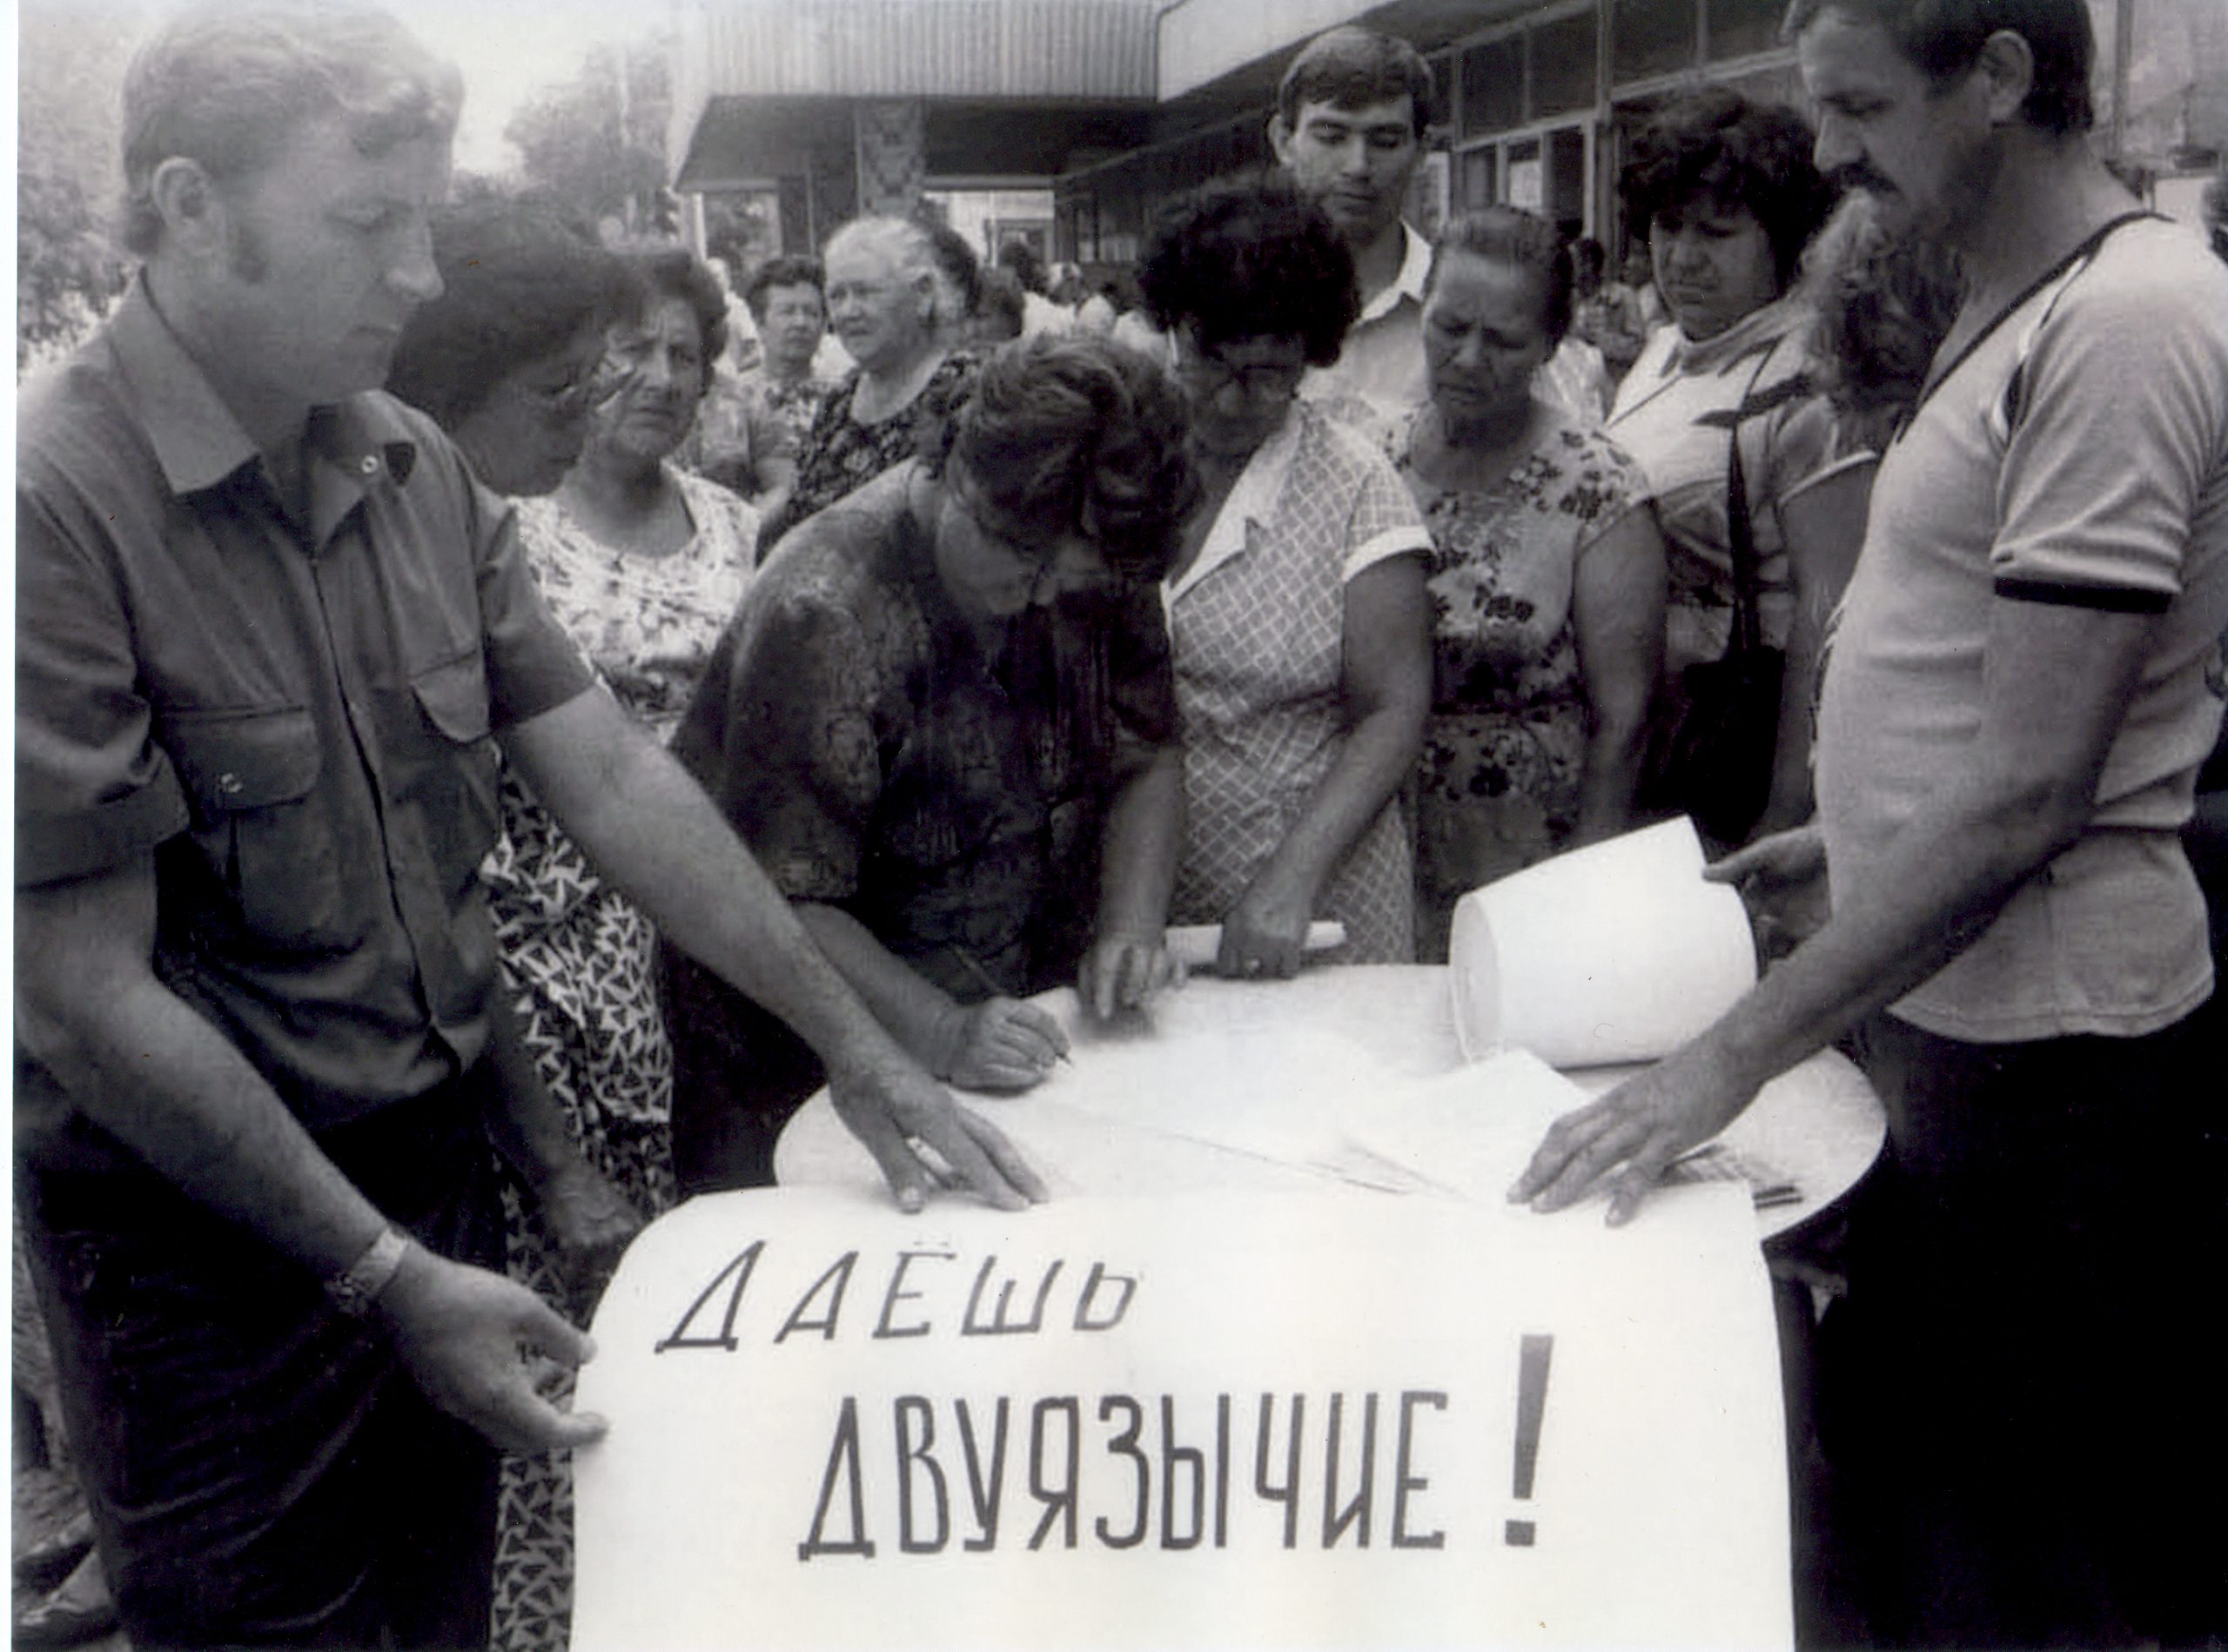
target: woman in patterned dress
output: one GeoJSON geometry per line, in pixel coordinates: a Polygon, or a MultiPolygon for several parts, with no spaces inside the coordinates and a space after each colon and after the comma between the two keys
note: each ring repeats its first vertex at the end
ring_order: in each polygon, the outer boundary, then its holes
{"type": "Polygon", "coordinates": [[[1647,708],[1660,667],[1664,601],[1664,552],[1636,472],[1599,429],[1535,396],[1532,375],[1569,326],[1574,293],[1570,256],[1548,223],[1513,208],[1495,207],[1455,218],[1439,236],[1426,290],[1423,336],[1433,400],[1412,419],[1398,463],[1432,532],[1433,708],[1417,776],[1419,947],[1426,961],[1443,961],[1453,903],[1464,892],[1567,847],[1614,833],[1629,824],[1644,748],[1647,708]]]}
{"type": "MultiPolygon", "coordinates": [[[[621,702],[660,735],[668,735],[749,574],[756,514],[728,490],[666,462],[691,426],[726,328],[723,297],[707,268],[676,249],[628,259],[632,302],[607,327],[597,326],[562,393],[576,425],[586,412],[585,447],[575,431],[571,469],[559,441],[535,442],[500,389],[456,417],[451,432],[490,487],[519,494],[518,528],[546,600],[621,702]]],[[[621,1197],[587,1213],[601,1244],[569,1243],[517,1181],[504,1187],[510,1273],[583,1315],[627,1237],[674,1201],[670,1132],[672,1058],[652,978],[656,938],[647,919],[606,883],[516,777],[507,773],[501,792],[504,835],[484,869],[508,996],[493,1051],[513,1091],[537,1089],[555,1106],[527,1116],[560,1118],[569,1145],[621,1197]]],[[[504,1461],[491,1644],[507,1652],[560,1652],[569,1636],[572,1543],[570,1461],[556,1454],[504,1461]]],[[[475,312],[484,330],[507,297],[475,247],[436,233],[436,255],[449,291],[436,305],[475,312]]]]}
{"type": "Polygon", "coordinates": [[[916,454],[924,437],[948,420],[971,384],[977,363],[970,353],[949,348],[953,329],[971,301],[940,266],[936,242],[923,225],[902,218],[871,216],[853,219],[831,235],[824,251],[828,312],[832,330],[857,365],[822,405],[798,454],[795,483],[784,505],[763,522],[759,548],[767,554],[788,530],[874,477],[916,454]]]}
{"type": "MultiPolygon", "coordinates": [[[[1050,337],[1010,344],[990,357],[942,446],[895,467],[799,526],[760,572],[720,645],[673,746],[795,907],[808,930],[899,1042],[939,1077],[969,1088],[1016,1090],[1037,1083],[1065,1049],[1065,1034],[1030,995],[1070,982],[1097,1016],[1140,1003],[1173,974],[1162,936],[1182,816],[1182,772],[1166,628],[1157,588],[1196,489],[1178,395],[1150,359],[1103,340],[1050,337]]],[[[668,945],[666,979],[676,1054],[674,1158],[684,1192],[769,1183],[779,1130],[824,1077],[815,1057],[779,1022],[668,945]]]]}
{"type": "Polygon", "coordinates": [[[1309,921],[1329,917],[1345,924],[1344,962],[1406,962],[1413,957],[1412,835],[1398,796],[1413,768],[1430,699],[1430,663],[1424,561],[1430,541],[1405,486],[1372,440],[1295,393],[1307,367],[1332,363],[1359,307],[1350,256],[1327,218],[1285,184],[1265,182],[1217,186],[1174,202],[1158,225],[1139,272],[1148,313],[1164,335],[1191,414],[1191,448],[1206,490],[1165,587],[1186,750],[1187,829],[1172,910],[1177,921],[1224,925],[1218,969],[1225,974],[1290,976],[1298,967],[1309,921]]]}

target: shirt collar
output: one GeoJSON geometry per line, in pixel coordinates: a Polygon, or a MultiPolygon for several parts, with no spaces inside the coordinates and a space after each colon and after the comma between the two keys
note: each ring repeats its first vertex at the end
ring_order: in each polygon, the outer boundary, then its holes
{"type": "Polygon", "coordinates": [[[1252,534],[1265,527],[1296,456],[1304,420],[1314,416],[1305,402],[1296,399],[1282,424],[1252,454],[1237,480],[1189,568],[1166,586],[1169,599],[1178,598],[1211,572],[1246,549],[1252,534]]]}
{"type": "Polygon", "coordinates": [[[1688,341],[1678,332],[1663,362],[1668,374],[1696,374],[1728,372],[1758,351],[1771,349],[1807,315],[1801,295],[1791,292],[1748,314],[1720,333],[1700,342],[1688,341]]]}
{"type": "MultiPolygon", "coordinates": [[[[133,282],[108,326],[109,344],[131,390],[138,416],[169,487],[178,497],[214,487],[261,457],[260,451],[171,328],[146,292],[144,275],[133,282]]],[[[359,493],[381,476],[399,486],[407,481],[416,461],[417,446],[399,416],[382,395],[369,393],[312,412],[305,442],[312,456],[352,480],[359,493]]]]}
{"type": "Polygon", "coordinates": [[[1357,325],[1371,323],[1392,312],[1403,299],[1413,299],[1419,306],[1422,304],[1432,258],[1431,243],[1403,221],[1403,260],[1392,283],[1375,295],[1361,310],[1357,325]]]}

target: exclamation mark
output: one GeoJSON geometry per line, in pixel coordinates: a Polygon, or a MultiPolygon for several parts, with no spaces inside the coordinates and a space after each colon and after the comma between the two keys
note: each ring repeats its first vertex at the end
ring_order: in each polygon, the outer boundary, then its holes
{"type": "MultiPolygon", "coordinates": [[[[1521,1501],[1532,1498],[1554,1340],[1551,1335],[1527,1334],[1521,1337],[1513,1466],[1513,1497],[1521,1501]]],[[[1505,1545],[1521,1547],[1533,1547],[1537,1529],[1532,1521],[1508,1520],[1505,1524],[1505,1545]]]]}

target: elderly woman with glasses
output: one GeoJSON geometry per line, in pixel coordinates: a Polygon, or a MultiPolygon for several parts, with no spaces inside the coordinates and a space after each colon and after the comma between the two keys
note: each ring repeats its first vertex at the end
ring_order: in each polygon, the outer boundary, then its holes
{"type": "MultiPolygon", "coordinates": [[[[1197,488],[1178,394],[1148,359],[1104,341],[1054,337],[1011,344],[991,358],[942,439],[785,535],[724,634],[674,746],[791,900],[817,942],[898,1039],[939,1076],[968,1088],[1015,1090],[1035,1085],[1065,1051],[1064,1034],[1027,996],[1069,981],[1098,1015],[1140,1003],[1171,977],[1163,935],[1182,812],[1182,774],[1165,628],[1158,590],[1197,488]]],[[[778,1130],[823,1077],[810,1053],[777,1022],[668,947],[666,980],[676,1051],[675,1159],[684,1192],[768,1183],[778,1130]]]]}
{"type": "Polygon", "coordinates": [[[1359,308],[1351,258],[1329,219],[1287,184],[1260,182],[1215,187],[1175,202],[1157,225],[1139,272],[1147,312],[1165,335],[1191,413],[1191,449],[1205,489],[1166,585],[1184,737],[1189,821],[1172,910],[1178,920],[1223,925],[1218,968],[1225,974],[1288,976],[1297,970],[1311,919],[1336,919],[1346,928],[1345,962],[1406,962],[1413,957],[1413,835],[1398,797],[1416,762],[1431,695],[1426,531],[1406,487],[1371,438],[1296,393],[1308,366],[1331,364],[1359,308]]]}

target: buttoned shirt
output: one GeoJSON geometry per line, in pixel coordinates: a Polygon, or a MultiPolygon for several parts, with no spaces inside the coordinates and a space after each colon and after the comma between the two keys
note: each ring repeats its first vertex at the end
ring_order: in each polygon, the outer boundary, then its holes
{"type": "Polygon", "coordinates": [[[1429,386],[1422,341],[1421,316],[1432,256],[1431,244],[1404,223],[1403,260],[1392,283],[1371,298],[1346,336],[1338,361],[1328,366],[1309,370],[1300,393],[1312,399],[1330,401],[1344,397],[1360,400],[1391,428],[1428,398],[1429,386]]]}
{"type": "Polygon", "coordinates": [[[324,1128],[425,1091],[468,1066],[483,1047],[494,954],[477,870],[496,833],[494,729],[538,715],[590,687],[592,674],[538,598],[506,505],[475,483],[459,453],[424,417],[376,392],[312,412],[303,441],[305,516],[284,504],[257,447],[140,287],[99,335],[21,402],[17,460],[17,884],[29,888],[94,876],[153,852],[158,904],[155,964],[161,977],[230,1038],[310,1128],[324,1128]]]}

